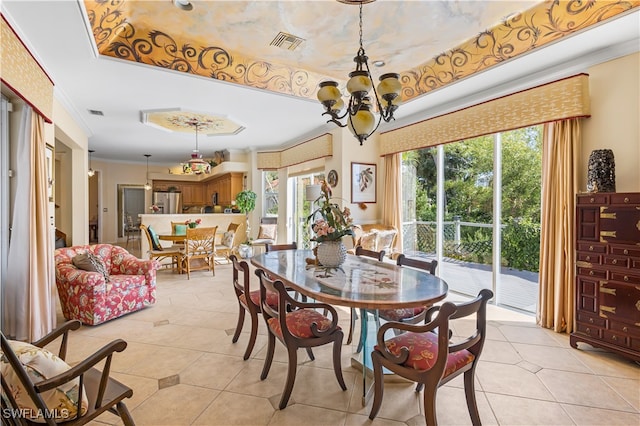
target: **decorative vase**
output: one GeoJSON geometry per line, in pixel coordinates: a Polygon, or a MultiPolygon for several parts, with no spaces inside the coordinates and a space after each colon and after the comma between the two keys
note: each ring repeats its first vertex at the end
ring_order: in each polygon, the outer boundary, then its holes
{"type": "Polygon", "coordinates": [[[346,248],[341,240],[337,241],[326,241],[319,244],[317,248],[317,259],[322,266],[329,267],[339,267],[345,262],[347,253],[346,248]]]}
{"type": "Polygon", "coordinates": [[[245,259],[253,256],[253,248],[251,245],[245,244],[241,244],[238,248],[238,253],[240,257],[245,259]]]}
{"type": "Polygon", "coordinates": [[[191,222],[188,224],[189,228],[195,228],[197,227],[197,223],[193,222],[191,222]]]}
{"type": "Polygon", "coordinates": [[[603,149],[601,150],[593,150],[590,155],[588,165],[587,188],[588,192],[616,192],[615,177],[615,164],[613,151],[609,149],[603,149]]]}

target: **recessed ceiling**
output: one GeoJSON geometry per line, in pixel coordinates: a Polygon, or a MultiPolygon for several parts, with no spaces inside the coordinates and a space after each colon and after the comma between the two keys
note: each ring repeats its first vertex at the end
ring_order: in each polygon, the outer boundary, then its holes
{"type": "Polygon", "coordinates": [[[226,116],[203,113],[192,111],[184,111],[178,108],[173,109],[141,111],[141,119],[144,124],[171,132],[176,132],[193,134],[197,132],[203,134],[210,136],[235,135],[241,132],[244,128],[241,124],[226,116]]]}

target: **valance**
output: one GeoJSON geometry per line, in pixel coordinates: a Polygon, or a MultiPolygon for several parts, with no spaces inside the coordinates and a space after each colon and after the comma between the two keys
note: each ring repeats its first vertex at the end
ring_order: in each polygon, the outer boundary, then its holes
{"type": "Polygon", "coordinates": [[[285,149],[280,151],[260,152],[257,153],[257,168],[262,170],[269,169],[277,169],[333,155],[332,149],[333,147],[331,134],[328,133],[285,149]]]}

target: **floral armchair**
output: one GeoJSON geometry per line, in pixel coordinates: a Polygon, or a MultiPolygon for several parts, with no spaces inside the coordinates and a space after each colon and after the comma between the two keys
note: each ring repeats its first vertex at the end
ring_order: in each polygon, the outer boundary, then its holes
{"type": "Polygon", "coordinates": [[[121,247],[108,244],[98,244],[60,248],[55,251],[56,273],[56,283],[64,317],[68,320],[76,319],[87,325],[96,325],[154,304],[156,299],[156,271],[160,265],[156,260],[140,260],[121,247]],[[79,269],[79,255],[90,256],[98,265],[97,271],[79,269]]]}

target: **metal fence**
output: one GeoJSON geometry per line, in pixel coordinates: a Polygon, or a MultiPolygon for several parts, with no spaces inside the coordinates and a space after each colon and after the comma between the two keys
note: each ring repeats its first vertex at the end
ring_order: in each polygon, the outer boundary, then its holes
{"type": "MultiPolygon", "coordinates": [[[[464,222],[454,217],[454,221],[443,222],[443,256],[464,260],[474,261],[482,263],[490,263],[492,248],[492,224],[464,222]]],[[[421,221],[403,222],[403,249],[405,253],[428,255],[435,254],[436,248],[436,222],[421,221]]]]}

